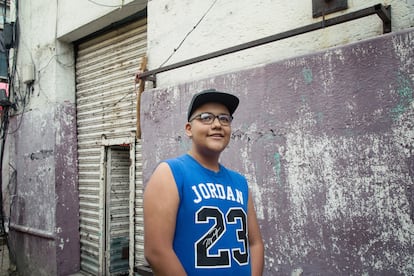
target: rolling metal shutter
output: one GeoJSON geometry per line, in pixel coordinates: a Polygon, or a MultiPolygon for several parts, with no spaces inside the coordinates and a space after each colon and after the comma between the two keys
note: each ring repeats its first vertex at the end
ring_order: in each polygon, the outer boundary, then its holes
{"type": "MultiPolygon", "coordinates": [[[[110,256],[105,257],[105,250],[109,235],[105,227],[109,222],[116,230],[116,220],[107,222],[108,213],[105,208],[109,208],[111,215],[115,213],[118,218],[131,216],[129,228],[133,249],[129,248],[129,252],[134,253],[129,262],[130,267],[144,264],[143,247],[142,182],[142,161],[140,141],[135,140],[136,118],[136,88],[134,82],[134,75],[140,67],[141,61],[146,52],[146,18],[89,40],[78,45],[76,64],[76,89],[79,177],[80,213],[81,267],[83,271],[96,275],[103,275],[106,262],[110,256]],[[132,184],[133,190],[128,189],[133,198],[130,208],[125,208],[116,197],[121,195],[123,200],[127,200],[125,193],[125,176],[135,180],[132,184]],[[116,166],[131,158],[129,165],[133,164],[132,175],[123,165],[119,171],[116,166]],[[108,181],[114,182],[109,187],[120,190],[112,194],[104,191],[108,181]],[[113,151],[118,146],[133,148],[134,152],[129,154],[119,150],[113,151]],[[111,153],[112,159],[117,156],[112,164],[107,164],[108,149],[111,153]],[[113,180],[110,176],[117,176],[113,180]]],[[[125,230],[124,220],[122,220],[120,233],[125,230]]],[[[118,246],[125,247],[123,240],[118,246]]]]}

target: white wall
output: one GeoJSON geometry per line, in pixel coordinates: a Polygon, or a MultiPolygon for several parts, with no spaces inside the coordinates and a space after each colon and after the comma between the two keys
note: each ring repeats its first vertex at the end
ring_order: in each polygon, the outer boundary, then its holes
{"type": "Polygon", "coordinates": [[[60,39],[66,41],[73,41],[83,37],[100,29],[125,18],[145,8],[147,1],[145,0],[72,0],[70,1],[58,1],[58,24],[57,36],[60,39]]]}
{"type": "MultiPolygon", "coordinates": [[[[231,1],[201,0],[197,1],[189,0],[158,0],[148,2],[148,66],[150,70],[160,67],[163,63],[174,51],[186,35],[192,30],[182,45],[165,65],[169,65],[184,60],[250,41],[279,33],[320,21],[322,18],[312,19],[312,0],[294,0],[290,1],[272,0],[259,0],[253,1],[245,0],[231,1]],[[212,5],[212,7],[198,26],[192,29],[212,5]]],[[[377,36],[382,34],[382,22],[378,16],[374,15],[369,17],[358,20],[265,45],[160,74],[157,77],[157,86],[160,87],[207,77],[225,72],[246,68],[304,54],[377,36]]],[[[414,26],[414,0],[348,0],[349,9],[326,16],[330,18],[381,3],[392,6],[392,26],[394,32],[414,26]]]]}
{"type": "MultiPolygon", "coordinates": [[[[257,39],[276,34],[322,20],[312,18],[312,1],[297,0],[287,1],[275,0],[237,1],[197,0],[149,0],[148,5],[148,69],[155,69],[162,65],[173,52],[172,58],[164,65],[170,64],[257,39]],[[175,53],[174,50],[191,30],[193,30],[175,53]],[[192,29],[205,14],[204,18],[194,30],[192,29]]],[[[145,0],[91,0],[55,1],[38,0],[26,2],[20,5],[19,17],[21,28],[18,64],[19,77],[23,78],[21,69],[27,64],[34,64],[36,80],[34,87],[34,94],[39,96],[38,101],[35,96],[31,104],[68,100],[74,101],[74,53],[71,42],[86,36],[143,9],[147,4],[145,0]]],[[[207,77],[231,71],[248,68],[291,57],[310,53],[335,46],[342,45],[377,36],[382,34],[382,23],[378,16],[374,15],[369,17],[265,45],[160,74],[157,77],[157,85],[160,87],[207,77]]],[[[394,32],[414,26],[414,0],[348,0],[349,9],[330,15],[327,18],[354,11],[380,3],[392,6],[392,19],[394,32]]],[[[20,82],[20,88],[23,92],[26,86],[20,82]]]]}
{"type": "MultiPolygon", "coordinates": [[[[18,11],[19,25],[19,43],[16,52],[13,48],[13,55],[17,53],[17,62],[16,73],[14,82],[15,88],[15,95],[21,99],[30,90],[30,94],[28,97],[28,105],[25,110],[34,109],[43,109],[44,106],[49,106],[64,101],[74,102],[74,59],[73,48],[70,44],[60,43],[56,40],[57,28],[57,7],[55,2],[51,4],[48,1],[42,0],[40,1],[30,1],[19,5],[18,11]],[[30,85],[25,84],[24,81],[27,77],[25,68],[30,65],[33,66],[34,74],[34,82],[30,85]]],[[[20,111],[23,104],[16,99],[20,111]]]]}
{"type": "Polygon", "coordinates": [[[75,56],[72,42],[88,35],[141,10],[147,5],[145,0],[84,0],[58,1],[38,0],[19,3],[20,44],[18,49],[17,68],[17,74],[15,86],[21,96],[25,94],[27,86],[23,81],[26,77],[23,69],[28,65],[34,65],[35,81],[31,87],[30,108],[40,108],[58,102],[69,101],[74,103],[75,99],[75,56]]]}

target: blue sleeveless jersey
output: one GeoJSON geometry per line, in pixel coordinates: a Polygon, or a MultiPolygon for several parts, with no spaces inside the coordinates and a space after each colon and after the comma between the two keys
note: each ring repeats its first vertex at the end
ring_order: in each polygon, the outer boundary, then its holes
{"type": "Polygon", "coordinates": [[[248,243],[247,219],[248,187],[245,177],[220,165],[220,169],[217,173],[203,167],[190,155],[186,154],[174,159],[166,160],[172,171],[179,192],[180,203],[177,215],[174,242],[173,246],[176,254],[181,262],[188,275],[212,275],[216,276],[223,275],[251,275],[251,267],[248,243]]]}

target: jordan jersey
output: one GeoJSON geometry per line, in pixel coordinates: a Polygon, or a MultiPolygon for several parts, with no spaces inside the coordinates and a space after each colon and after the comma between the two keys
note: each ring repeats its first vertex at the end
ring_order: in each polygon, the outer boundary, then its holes
{"type": "Polygon", "coordinates": [[[202,167],[191,155],[186,154],[174,159],[166,160],[172,171],[178,190],[180,201],[176,222],[176,227],[173,247],[177,255],[188,275],[212,275],[216,276],[223,275],[251,275],[251,268],[248,241],[247,221],[248,189],[247,181],[243,176],[220,165],[219,171],[215,172],[202,167]]]}

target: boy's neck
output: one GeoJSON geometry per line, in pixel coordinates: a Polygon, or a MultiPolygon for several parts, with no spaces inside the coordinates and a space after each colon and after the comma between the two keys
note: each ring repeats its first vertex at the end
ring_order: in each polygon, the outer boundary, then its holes
{"type": "Polygon", "coordinates": [[[198,153],[192,150],[191,150],[187,153],[191,156],[204,167],[210,170],[217,172],[219,171],[219,155],[205,156],[198,153]]]}

